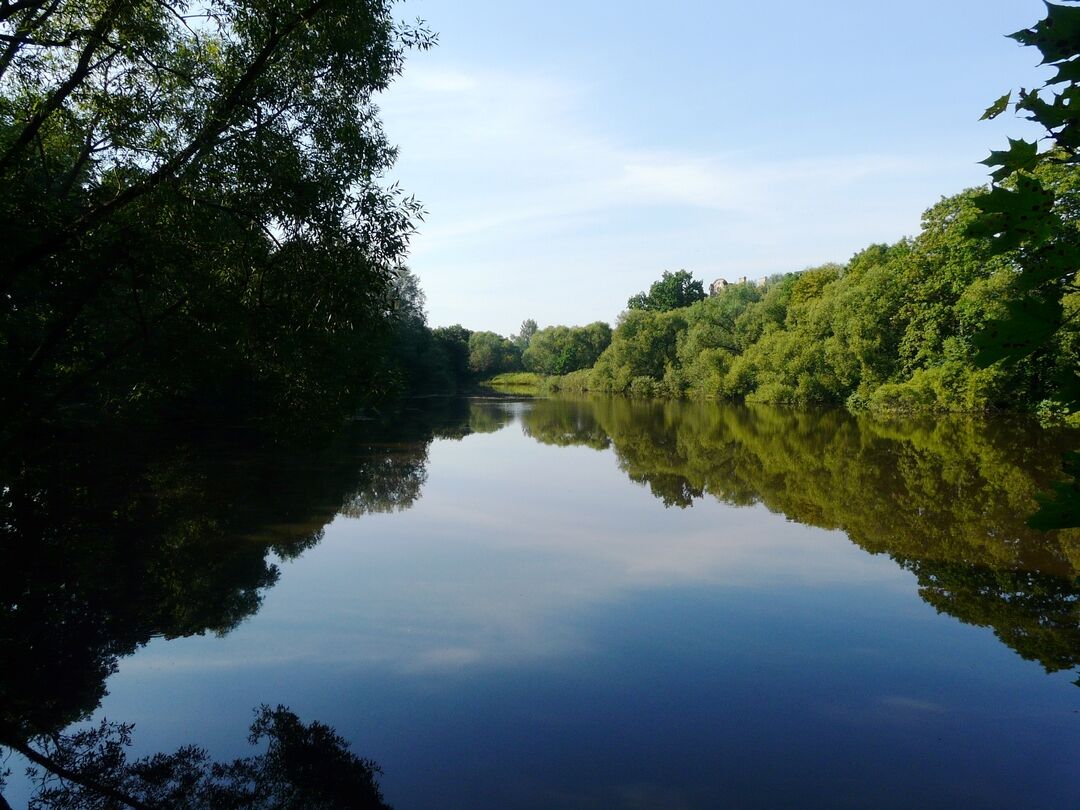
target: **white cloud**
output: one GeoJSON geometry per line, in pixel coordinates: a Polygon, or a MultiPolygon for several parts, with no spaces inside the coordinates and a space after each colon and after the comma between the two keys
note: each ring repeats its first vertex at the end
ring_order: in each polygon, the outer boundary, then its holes
{"type": "Polygon", "coordinates": [[[411,263],[425,287],[434,324],[459,322],[510,334],[526,316],[544,323],[575,323],[614,318],[627,297],[656,278],[662,269],[686,267],[707,281],[718,275],[762,275],[845,258],[872,241],[893,240],[916,230],[921,212],[943,191],[955,191],[980,174],[947,149],[930,161],[921,155],[847,154],[796,158],[765,153],[751,144],[732,150],[718,134],[715,150],[656,149],[642,143],[633,132],[614,132],[600,114],[603,88],[531,75],[420,67],[413,67],[382,101],[388,134],[402,149],[395,177],[423,200],[429,214],[413,244],[411,263]]]}

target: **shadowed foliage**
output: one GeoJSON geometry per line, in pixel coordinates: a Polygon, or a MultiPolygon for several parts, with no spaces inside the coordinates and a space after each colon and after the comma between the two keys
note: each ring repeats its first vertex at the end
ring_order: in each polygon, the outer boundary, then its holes
{"type": "Polygon", "coordinates": [[[43,419],[160,418],[163,414],[215,420],[262,416],[284,422],[300,415],[338,415],[396,391],[401,373],[386,344],[409,297],[400,266],[420,206],[383,179],[396,154],[382,130],[373,100],[402,70],[407,49],[429,47],[435,38],[421,26],[405,26],[394,20],[392,0],[25,0],[0,6],[0,242],[0,374],[7,382],[0,396],[1,440],[43,419]]]}

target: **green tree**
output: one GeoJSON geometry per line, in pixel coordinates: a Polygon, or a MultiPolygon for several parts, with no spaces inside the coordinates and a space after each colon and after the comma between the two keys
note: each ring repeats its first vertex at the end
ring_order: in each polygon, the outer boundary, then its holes
{"type": "Polygon", "coordinates": [[[8,381],[0,395],[0,412],[7,432],[62,405],[105,414],[167,407],[182,411],[260,406],[278,413],[316,409],[334,412],[394,388],[394,379],[375,350],[396,306],[395,274],[420,207],[382,179],[395,155],[379,124],[373,98],[401,72],[406,48],[432,44],[430,33],[394,22],[391,0],[244,0],[198,3],[187,0],[28,0],[0,5],[0,244],[0,374],[8,381]]]}
{"type": "Polygon", "coordinates": [[[467,381],[470,375],[469,361],[470,349],[470,339],[472,332],[459,324],[446,327],[440,327],[433,330],[433,337],[446,359],[450,375],[455,381],[459,385],[467,381]]]}
{"type": "Polygon", "coordinates": [[[522,355],[522,363],[527,370],[550,375],[562,375],[592,366],[611,341],[611,329],[606,323],[596,322],[584,327],[553,326],[537,331],[522,355]]]}
{"type": "Polygon", "coordinates": [[[598,390],[633,393],[637,395],[650,395],[662,392],[659,387],[667,371],[677,363],[678,335],[686,330],[685,310],[658,312],[632,309],[622,315],[613,333],[611,343],[598,359],[591,377],[591,385],[598,390]]]}
{"type": "Polygon", "coordinates": [[[728,394],[723,382],[733,359],[740,351],[737,329],[738,320],[751,306],[761,300],[762,290],[755,285],[739,284],[729,286],[686,310],[687,330],[679,335],[677,343],[679,386],[682,390],[700,396],[716,397],[728,394]]]}
{"type": "Polygon", "coordinates": [[[702,282],[694,279],[688,271],[680,270],[676,272],[664,271],[661,278],[650,286],[648,293],[642,292],[628,299],[627,308],[633,310],[666,311],[687,306],[706,297],[702,282]]]}
{"type": "MultiPolygon", "coordinates": [[[[972,227],[972,233],[992,239],[994,254],[1014,254],[1019,294],[1007,303],[1006,313],[990,322],[978,337],[980,363],[987,365],[1000,361],[1010,366],[1050,352],[1075,311],[1065,303],[1068,296],[1078,294],[1077,272],[1080,267],[1080,239],[1078,195],[1075,185],[1063,190],[1053,188],[1045,176],[1056,166],[1076,166],[1080,161],[1080,5],[1066,4],[1047,3],[1047,16],[1032,27],[1010,35],[1023,45],[1036,47],[1043,56],[1043,63],[1057,70],[1041,89],[1020,89],[1013,109],[1044,128],[1047,144],[1041,150],[1037,141],[1009,139],[1009,149],[994,152],[983,162],[992,168],[992,188],[975,202],[983,214],[972,227]]],[[[1071,479],[1057,484],[1053,497],[1046,498],[1034,521],[1043,527],[1080,525],[1080,452],[1065,456],[1064,468],[1071,479]]],[[[1075,415],[1080,409],[1080,368],[1075,365],[1058,369],[1058,397],[1061,409],[1075,415]]],[[[997,100],[983,116],[992,119],[1009,109],[1012,92],[997,100]]]]}
{"type": "Polygon", "coordinates": [[[489,376],[521,369],[521,350],[510,340],[490,331],[472,332],[469,337],[469,356],[468,365],[470,372],[478,376],[489,376]]]}
{"type": "Polygon", "coordinates": [[[519,333],[515,336],[514,341],[523,351],[528,347],[532,338],[538,330],[538,326],[535,320],[530,318],[522,322],[519,333]]]}

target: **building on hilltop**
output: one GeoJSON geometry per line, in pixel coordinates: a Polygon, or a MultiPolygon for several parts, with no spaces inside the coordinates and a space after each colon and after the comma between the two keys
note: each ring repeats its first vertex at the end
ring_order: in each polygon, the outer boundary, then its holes
{"type": "MultiPolygon", "coordinates": [[[[714,296],[719,295],[723,290],[732,285],[726,279],[720,278],[711,283],[709,290],[709,295],[714,296]]],[[[737,284],[746,284],[748,280],[746,276],[738,278],[737,284]]]]}

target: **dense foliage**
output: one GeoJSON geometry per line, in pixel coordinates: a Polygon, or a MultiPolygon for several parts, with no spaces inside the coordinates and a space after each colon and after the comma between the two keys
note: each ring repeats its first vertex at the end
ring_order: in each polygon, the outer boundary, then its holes
{"type": "Polygon", "coordinates": [[[559,375],[591,367],[611,341],[611,329],[606,323],[596,322],[583,327],[558,325],[540,329],[534,320],[528,318],[517,335],[506,337],[490,331],[472,332],[458,325],[436,329],[431,332],[436,340],[428,355],[430,367],[426,377],[417,377],[430,387],[433,380],[437,383],[436,390],[459,388],[476,382],[498,378],[497,383],[529,381],[530,385],[540,379],[535,375],[559,375]]]}
{"type": "Polygon", "coordinates": [[[607,323],[596,322],[583,327],[554,326],[535,331],[531,336],[522,355],[522,363],[526,370],[548,375],[560,375],[592,366],[611,342],[611,329],[607,323]]]}
{"type": "MultiPolygon", "coordinates": [[[[1038,141],[1009,140],[1009,150],[995,151],[983,162],[992,168],[993,188],[977,200],[981,213],[971,232],[992,237],[994,254],[1015,254],[1018,294],[1007,301],[1004,315],[990,322],[977,338],[980,364],[986,366],[999,361],[1011,366],[1053,351],[1057,333],[1080,318],[1077,302],[1080,243],[1076,228],[1078,214],[1075,186],[1063,190],[1045,177],[1059,167],[1076,168],[1080,163],[1080,8],[1071,0],[1069,5],[1047,4],[1047,16],[1031,28],[1012,33],[1011,38],[1040,50],[1045,64],[1056,68],[1056,74],[1039,90],[1020,89],[1014,109],[1045,129],[1047,148],[1040,149],[1038,141]]],[[[1044,497],[1036,520],[1041,526],[1080,526],[1080,451],[1067,452],[1062,465],[1071,478],[1057,483],[1051,496],[1044,497]]],[[[1080,421],[1080,363],[1057,369],[1058,411],[1080,421]]],[[[1009,108],[1011,92],[992,104],[983,118],[994,118],[1009,108]]]]}
{"type": "Polygon", "coordinates": [[[59,410],[87,415],[175,412],[338,412],[394,390],[395,369],[381,350],[398,308],[396,276],[419,206],[380,180],[396,155],[381,129],[373,99],[401,71],[406,48],[432,44],[429,32],[395,23],[389,0],[25,0],[0,6],[0,244],[0,373],[6,381],[0,401],[6,431],[59,410]]]}
{"type": "Polygon", "coordinates": [[[469,370],[478,376],[484,377],[521,369],[521,359],[522,351],[519,345],[511,340],[489,331],[480,331],[471,333],[468,340],[469,352],[469,370]]]}
{"type": "MultiPolygon", "coordinates": [[[[721,397],[787,404],[835,404],[879,412],[1017,410],[1039,411],[1051,420],[1069,408],[1062,380],[1080,366],[1080,323],[1061,321],[1038,351],[1009,363],[981,364],[977,339],[992,322],[1005,316],[1010,302],[1025,294],[1013,254],[995,252],[992,238],[972,233],[983,191],[976,189],[942,200],[924,214],[922,231],[915,238],[867,248],[844,265],[829,265],[756,283],[730,284],[705,300],[670,311],[629,310],[620,318],[609,346],[590,370],[562,378],[554,386],[642,395],[721,397]]],[[[1080,173],[1071,167],[1040,168],[1038,178],[1058,195],[1063,239],[1077,236],[1076,210],[1080,173]]],[[[1066,311],[1080,311],[1080,293],[1071,289],[1062,296],[1066,311]]]]}

